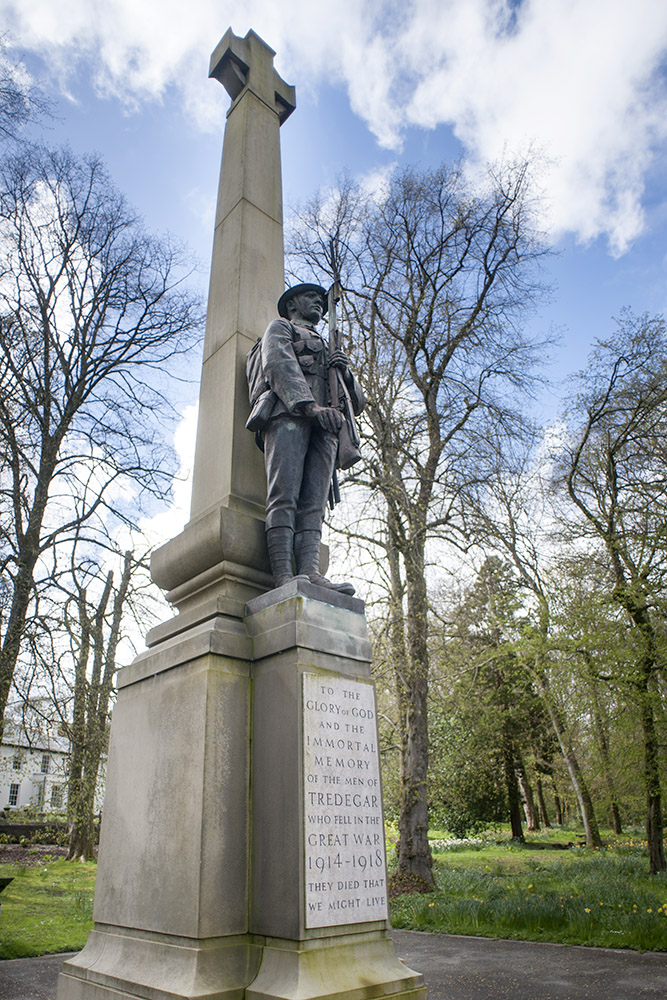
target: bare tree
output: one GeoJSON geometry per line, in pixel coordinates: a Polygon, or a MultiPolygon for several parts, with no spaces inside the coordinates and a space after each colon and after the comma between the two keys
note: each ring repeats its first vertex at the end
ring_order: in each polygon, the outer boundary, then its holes
{"type": "Polygon", "coordinates": [[[116,669],[116,660],[124,608],[127,599],[132,569],[132,551],[124,555],[121,578],[115,591],[113,570],[108,572],[102,592],[91,612],[87,590],[79,584],[76,602],[77,612],[76,640],[78,649],[75,664],[72,716],[63,722],[70,739],[71,752],[68,786],[68,811],[70,834],[68,860],[94,858],[94,813],[95,795],[101,758],[107,744],[107,729],[109,721],[109,706],[116,669]],[[110,617],[107,636],[105,630],[106,617],[110,617]],[[90,676],[87,671],[92,657],[90,676]],[[112,604],[110,616],[108,610],[110,600],[112,604]]]}
{"type": "Polygon", "coordinates": [[[24,66],[12,56],[11,41],[6,33],[0,36],[0,141],[8,146],[24,139],[26,127],[32,123],[38,122],[50,114],[51,104],[42,91],[37,87],[24,66]]]}
{"type": "Polygon", "coordinates": [[[22,705],[24,721],[37,717],[51,732],[57,726],[59,734],[69,741],[67,780],[67,807],[69,826],[69,860],[94,857],[95,832],[94,823],[100,772],[107,746],[117,667],[135,654],[135,642],[160,616],[160,601],[150,580],[148,552],[141,558],[132,551],[105,549],[89,546],[84,533],[66,548],[71,563],[68,573],[63,569],[39,595],[39,629],[32,630],[16,668],[14,712],[22,705]]]}
{"type": "Polygon", "coordinates": [[[397,668],[396,683],[402,730],[402,793],[397,883],[430,889],[433,883],[427,833],[428,699],[429,668],[427,554],[430,539],[446,537],[457,545],[465,532],[464,487],[482,473],[484,440],[497,421],[519,433],[522,425],[516,398],[529,387],[537,350],[522,331],[521,318],[539,290],[535,266],[546,250],[535,228],[526,164],[490,173],[485,191],[473,191],[457,167],[420,172],[410,169],[394,175],[384,193],[374,198],[347,181],[325,202],[316,200],[303,212],[292,236],[293,259],[320,274],[340,278],[344,289],[343,309],[353,357],[369,400],[364,423],[366,461],[347,477],[370,497],[384,524],[381,533],[360,523],[356,531],[390,563],[397,668]]]}
{"type": "Polygon", "coordinates": [[[0,651],[0,719],[4,711],[21,647],[29,633],[29,613],[42,587],[58,577],[60,555],[74,538],[104,545],[115,525],[134,523],[139,512],[169,495],[172,454],[164,441],[163,428],[171,413],[164,386],[171,362],[190,347],[201,322],[199,302],[184,286],[184,256],[167,239],[148,236],[96,158],[78,160],[68,151],[33,150],[5,161],[0,171],[0,571],[5,584],[0,651]]]}

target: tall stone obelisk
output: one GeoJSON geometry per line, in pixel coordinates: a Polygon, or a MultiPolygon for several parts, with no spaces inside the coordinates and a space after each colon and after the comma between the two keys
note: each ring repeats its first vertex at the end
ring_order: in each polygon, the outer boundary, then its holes
{"type": "Polygon", "coordinates": [[[155,553],[151,572],[179,613],[147,635],[148,650],[118,674],[118,699],[113,713],[94,911],[95,926],[82,953],[64,963],[57,1000],[243,1000],[366,1000],[385,997],[424,1000],[423,980],[397,960],[388,936],[385,859],[376,722],[363,603],[296,579],[274,591],[269,573],[263,527],[265,488],[262,458],[245,426],[248,408],[244,368],[246,352],[274,314],[283,286],[282,204],[279,129],[295,106],[294,92],[273,69],[273,51],[252,31],[242,40],[228,31],[211,57],[211,75],[222,82],[232,98],[226,125],[216,220],[202,375],[191,518],[182,533],[155,553]]]}

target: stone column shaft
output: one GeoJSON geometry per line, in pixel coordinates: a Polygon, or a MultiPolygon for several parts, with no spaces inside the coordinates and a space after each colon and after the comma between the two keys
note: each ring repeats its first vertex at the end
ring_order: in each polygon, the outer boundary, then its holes
{"type": "Polygon", "coordinates": [[[249,411],[245,361],[249,349],[275,315],[277,301],[284,289],[283,237],[280,127],[295,107],[294,88],[284,83],[273,67],[274,52],[252,30],[242,39],[227,31],[211,58],[210,75],[221,81],[232,98],[226,124],[216,214],[202,370],[190,521],[182,534],[157,550],[152,561],[153,578],[180,610],[191,610],[195,605],[222,598],[235,600],[239,615],[246,600],[271,586],[263,529],[266,491],[263,457],[245,426],[249,411]]]}
{"type": "Polygon", "coordinates": [[[275,305],[284,287],[282,209],[278,115],[248,89],[232,109],[225,133],[215,229],[202,373],[191,513],[192,520],[221,504],[263,519],[266,490],[263,457],[245,426],[249,410],[244,357],[275,313],[275,305]]]}

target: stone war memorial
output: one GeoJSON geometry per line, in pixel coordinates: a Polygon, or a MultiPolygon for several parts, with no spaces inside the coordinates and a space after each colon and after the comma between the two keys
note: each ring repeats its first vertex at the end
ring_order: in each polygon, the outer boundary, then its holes
{"type": "MultiPolygon", "coordinates": [[[[63,964],[57,1000],[200,998],[206,1000],[425,998],[424,979],[397,959],[389,936],[385,847],[375,705],[363,602],[351,596],[352,586],[333,584],[319,573],[319,515],[299,498],[296,515],[285,498],[292,486],[267,487],[263,457],[246,425],[250,411],[245,357],[276,316],[279,299],[283,334],[303,321],[314,328],[298,331],[315,358],[318,335],[313,330],[327,306],[317,294],[285,301],[279,129],[295,108],[295,91],[274,71],[273,52],[252,30],[242,39],[228,30],[212,55],[210,74],[230,93],[216,214],[190,520],[181,534],[154,553],[151,574],[177,612],[147,635],[147,650],[118,674],[118,700],[113,715],[92,930],[84,950],[63,964]],[[270,506],[272,528],[264,523],[270,506]]],[[[341,420],[305,391],[297,401],[295,422],[333,437],[341,420]]],[[[350,387],[354,382],[342,354],[335,362],[350,387]]],[[[266,460],[271,484],[277,474],[266,460]]]]}

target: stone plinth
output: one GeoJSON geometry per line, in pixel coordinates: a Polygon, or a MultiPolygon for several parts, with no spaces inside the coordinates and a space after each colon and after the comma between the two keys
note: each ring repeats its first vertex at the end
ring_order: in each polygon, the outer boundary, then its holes
{"type": "Polygon", "coordinates": [[[308,998],[425,997],[424,980],[396,958],[388,933],[384,844],[374,691],[370,675],[370,646],[361,602],[297,580],[249,602],[245,622],[253,645],[252,853],[251,858],[250,932],[265,939],[259,973],[246,992],[248,1000],[271,998],[308,998]]]}
{"type": "Polygon", "coordinates": [[[258,968],[261,950],[247,932],[251,646],[241,620],[218,613],[203,625],[168,636],[118,674],[119,694],[113,717],[94,909],[95,926],[83,951],[65,963],[58,988],[58,1000],[91,1000],[98,997],[187,998],[240,997],[258,968]]]}
{"type": "Polygon", "coordinates": [[[235,602],[212,603],[208,620],[192,625],[167,623],[151,633],[152,647],[119,674],[119,695],[113,719],[94,911],[95,926],[83,951],[63,964],[57,1000],[109,1000],[113,997],[149,1000],[259,1000],[265,998],[365,1000],[372,997],[425,998],[424,981],[396,958],[388,933],[381,798],[370,654],[362,602],[295,580],[250,602],[244,619],[231,614],[235,602]],[[339,853],[326,838],[339,838],[339,853]]]}

